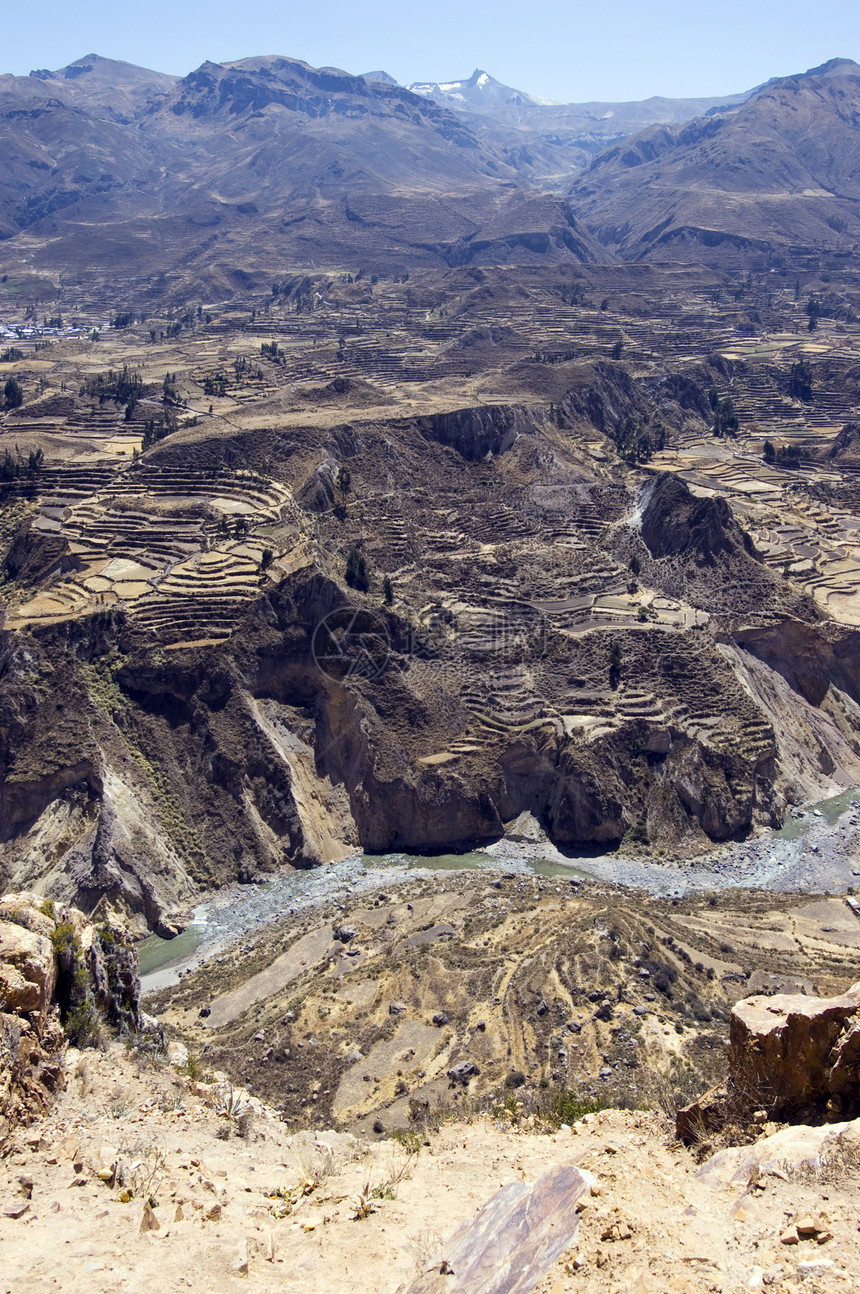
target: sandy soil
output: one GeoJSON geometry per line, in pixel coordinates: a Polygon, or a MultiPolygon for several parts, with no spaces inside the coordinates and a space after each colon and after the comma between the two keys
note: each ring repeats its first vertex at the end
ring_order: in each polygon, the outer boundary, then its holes
{"type": "Polygon", "coordinates": [[[106,1052],[69,1053],[69,1087],[51,1117],[19,1133],[0,1166],[0,1289],[11,1294],[80,1289],[102,1292],[185,1289],[206,1292],[252,1287],[301,1294],[396,1294],[444,1257],[446,1239],[507,1183],[533,1180],[554,1166],[577,1164],[597,1178],[570,1246],[534,1286],[536,1294],[589,1291],[690,1294],[772,1288],[782,1292],[852,1290],[860,1280],[856,1168],[788,1180],[769,1174],[753,1186],[713,1187],[698,1177],[696,1157],[673,1142],[668,1123],[658,1114],[607,1110],[548,1135],[485,1115],[421,1133],[417,1155],[397,1143],[326,1132],[292,1135],[265,1107],[239,1120],[224,1107],[242,1108],[241,1095],[197,1081],[165,1063],[144,1069],[116,1043],[106,1052]],[[798,1216],[813,1214],[828,1239],[782,1244],[779,1236],[798,1216]],[[127,1202],[109,1174],[119,1160],[135,1193],[127,1202]],[[367,1215],[356,1219],[360,1197],[364,1197],[367,1215]],[[158,1229],[141,1230],[151,1216],[158,1229]],[[156,1200],[150,1215],[144,1197],[156,1200]]]}

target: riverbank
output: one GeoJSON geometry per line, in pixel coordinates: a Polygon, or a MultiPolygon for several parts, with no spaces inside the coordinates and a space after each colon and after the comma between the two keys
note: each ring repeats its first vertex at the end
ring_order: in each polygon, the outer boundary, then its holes
{"type": "Polygon", "coordinates": [[[534,824],[518,840],[506,839],[469,853],[422,856],[404,854],[370,855],[359,853],[319,869],[278,873],[261,885],[234,885],[209,896],[195,908],[192,921],[182,934],[168,941],[153,935],[139,945],[142,987],[146,994],[176,983],[181,976],[235,942],[285,915],[299,916],[310,909],[343,899],[352,902],[366,892],[399,886],[422,873],[483,870],[565,877],[584,885],[603,884],[643,890],[655,896],[681,897],[692,892],[741,888],[804,893],[845,893],[860,885],[860,788],[851,788],[835,797],[793,814],[779,831],[769,832],[754,840],[721,846],[705,860],[668,860],[623,852],[570,855],[554,847],[534,824]]]}

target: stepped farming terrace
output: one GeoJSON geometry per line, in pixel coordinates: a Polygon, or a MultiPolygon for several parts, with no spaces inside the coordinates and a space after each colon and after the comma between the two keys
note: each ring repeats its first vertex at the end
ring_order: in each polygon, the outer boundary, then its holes
{"type": "MultiPolygon", "coordinates": [[[[42,451],[39,476],[3,482],[6,516],[33,512],[32,531],[66,555],[45,587],[6,589],[10,623],[20,624],[124,605],[163,641],[221,636],[258,591],[263,550],[275,550],[274,576],[312,560],[313,544],[345,538],[333,496],[309,511],[293,498],[297,467],[306,474],[313,443],[341,439],[328,455],[349,458],[353,426],[383,428],[476,409],[504,424],[481,455],[493,454],[520,435],[512,405],[544,430],[572,431],[593,479],[574,492],[546,484],[527,492],[495,471],[424,490],[390,468],[347,499],[348,528],[420,615],[425,593],[447,610],[529,603],[562,631],[638,621],[684,628],[701,622],[708,611],[643,588],[628,594],[629,573],[612,558],[614,532],[629,502],[612,465],[629,447],[605,410],[564,409],[565,388],[588,364],[613,363],[653,399],[652,418],[675,396],[681,411],[633,467],[679,474],[696,496],[725,498],[772,568],[812,595],[825,614],[857,624],[860,562],[860,460],[825,455],[839,431],[857,415],[860,324],[853,322],[854,283],[839,284],[842,319],[821,317],[810,333],[803,303],[836,295],[809,272],[801,280],[778,273],[724,277],[630,267],[623,270],[461,271],[388,282],[312,273],[274,282],[271,296],[148,317],[134,327],[45,339],[25,334],[8,351],[1,375],[20,377],[27,399],[3,419],[0,455],[42,451]],[[686,381],[734,404],[736,434],[714,437],[709,411],[683,390],[686,381]],[[105,372],[140,373],[141,393],[129,404],[111,397],[105,372]],[[790,395],[789,374],[804,361],[813,376],[806,400],[790,395]],[[176,377],[171,401],[163,398],[164,375],[176,377]],[[775,462],[763,457],[765,440],[782,451],[775,462]]],[[[81,328],[105,322],[92,302],[77,319],[81,328]]],[[[6,332],[24,325],[6,305],[6,332]]]]}
{"type": "MultiPolygon", "coordinates": [[[[43,338],[0,296],[0,321],[12,335],[0,369],[23,393],[0,414],[0,589],[7,640],[41,661],[59,650],[92,703],[84,728],[71,728],[59,783],[108,764],[148,821],[121,825],[131,841],[167,832],[158,868],[129,863],[149,897],[148,924],[168,921],[209,879],[334,860],[360,845],[370,850],[466,848],[495,839],[527,808],[559,846],[658,846],[689,858],[783,820],[788,809],[859,783],[851,636],[860,614],[860,409],[860,286],[846,269],[730,274],[648,266],[421,271],[395,281],[309,269],[222,303],[187,298],[175,306],[79,301],[80,332],[43,338]],[[364,635],[360,669],[333,677],[315,656],[314,633],[334,613],[334,644],[364,635]],[[783,663],[796,650],[815,660],[795,691],[783,663]],[[77,750],[84,729],[101,754],[77,750]],[[170,767],[170,796],[152,770],[170,767]]],[[[12,852],[22,861],[52,785],[20,796],[12,852]]],[[[22,755],[10,785],[28,787],[37,770],[22,755]]],[[[85,794],[98,798],[118,783],[98,772],[85,794]]],[[[72,313],[60,295],[48,313],[72,313]]]]}

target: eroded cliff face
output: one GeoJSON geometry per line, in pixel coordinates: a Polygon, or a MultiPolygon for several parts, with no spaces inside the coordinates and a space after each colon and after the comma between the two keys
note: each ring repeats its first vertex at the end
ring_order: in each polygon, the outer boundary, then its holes
{"type": "Polygon", "coordinates": [[[2,857],[4,882],[93,910],[115,911],[168,935],[199,889],[258,878],[280,867],[314,867],[361,847],[371,850],[439,851],[491,842],[523,811],[531,812],[559,847],[617,845],[622,839],[695,854],[763,825],[779,825],[785,806],[860,781],[860,734],[851,633],[795,624],[719,646],[701,628],[671,635],[606,629],[574,639],[550,632],[537,649],[523,645],[501,661],[461,636],[421,635],[389,609],[372,612],[388,645],[384,670],[335,678],[314,660],[314,633],[324,616],[352,609],[343,589],[320,574],[304,572],[275,586],[248,611],[241,632],[224,644],[168,651],[152,646],[120,615],[94,617],[3,639],[2,708],[2,857]],[[779,654],[779,643],[800,636],[806,696],[779,654]],[[490,712],[514,677],[521,721],[504,723],[490,712]]]}
{"type": "Polygon", "coordinates": [[[251,426],[193,423],[122,466],[102,465],[75,478],[86,502],[48,506],[64,471],[13,501],[2,547],[10,614],[0,642],[0,879],[84,908],[115,910],[143,930],[174,931],[197,893],[234,881],[253,882],[283,867],[315,867],[354,851],[442,851],[494,842],[521,813],[530,813],[559,848],[656,848],[683,859],[781,822],[786,808],[860,782],[860,685],[856,632],[823,620],[806,595],[764,561],[726,501],[695,495],[680,476],[641,464],[668,437],[706,432],[708,368],[635,380],[619,363],[538,354],[493,377],[492,394],[454,408],[448,400],[409,409],[393,395],[335,380],[323,403],[291,386],[288,394],[251,426]],[[108,573],[118,564],[161,563],[146,580],[108,573]]]}

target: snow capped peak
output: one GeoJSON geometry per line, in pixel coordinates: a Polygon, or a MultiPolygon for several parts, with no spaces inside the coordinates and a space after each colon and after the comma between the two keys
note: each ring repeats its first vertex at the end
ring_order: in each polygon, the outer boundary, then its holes
{"type": "Polygon", "coordinates": [[[537,103],[532,97],[499,82],[484,70],[477,67],[469,78],[442,82],[414,82],[408,88],[414,93],[445,102],[489,109],[498,106],[513,105],[527,105],[537,103]]]}

